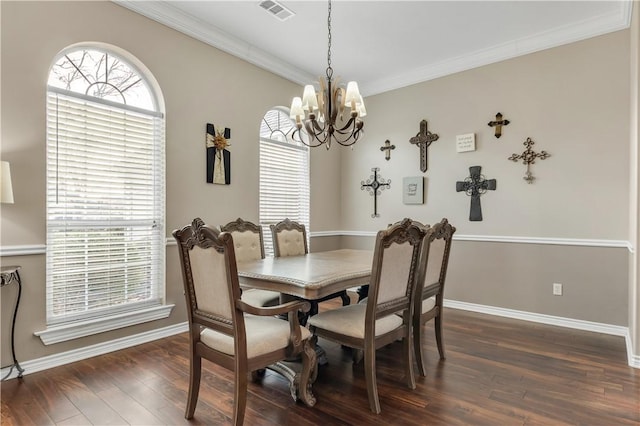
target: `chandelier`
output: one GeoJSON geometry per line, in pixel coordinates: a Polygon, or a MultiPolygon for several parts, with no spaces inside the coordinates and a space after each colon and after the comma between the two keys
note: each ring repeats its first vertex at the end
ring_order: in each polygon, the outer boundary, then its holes
{"type": "Polygon", "coordinates": [[[319,78],[320,91],[316,92],[313,85],[305,85],[302,98],[294,97],[291,105],[290,116],[295,121],[296,129],[291,137],[297,141],[311,147],[317,147],[324,144],[328,150],[333,140],[343,146],[353,145],[361,135],[364,123],[361,118],[367,115],[363,100],[358,88],[357,82],[352,81],[347,84],[346,90],[338,84],[340,79],[332,80],[333,72],[331,65],[331,0],[328,0],[328,46],[326,76],[326,82],[323,76],[319,78]],[[308,141],[305,141],[301,134],[303,126],[308,136],[308,141]],[[348,108],[348,115],[345,124],[345,114],[348,108]]]}

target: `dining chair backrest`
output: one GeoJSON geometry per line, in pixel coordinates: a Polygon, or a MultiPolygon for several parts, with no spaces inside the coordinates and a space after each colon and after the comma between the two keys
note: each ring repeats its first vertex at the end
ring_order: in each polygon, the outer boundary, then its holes
{"type": "Polygon", "coordinates": [[[424,248],[429,252],[423,254],[421,261],[426,263],[426,268],[424,272],[424,278],[422,286],[423,295],[423,299],[439,294],[443,293],[453,235],[457,229],[449,224],[447,219],[443,218],[440,222],[432,226],[434,232],[426,242],[424,248]]]}
{"type": "Polygon", "coordinates": [[[265,258],[262,226],[250,222],[240,218],[219,227],[222,232],[230,232],[233,237],[235,253],[237,262],[243,262],[261,259],[265,258]]]}
{"type": "Polygon", "coordinates": [[[282,221],[275,224],[270,225],[270,229],[272,234],[274,251],[274,257],[280,257],[304,255],[308,253],[307,238],[305,225],[286,218],[282,221]]]}
{"type": "MultiPolygon", "coordinates": [[[[415,276],[417,272],[420,253],[423,240],[430,229],[419,222],[405,219],[388,228],[378,232],[374,249],[374,256],[367,308],[367,316],[366,325],[370,322],[372,327],[376,319],[402,311],[409,313],[409,307],[412,300],[412,294],[415,289],[415,276]]],[[[411,320],[408,316],[405,320],[411,320]]]]}
{"type": "Polygon", "coordinates": [[[237,329],[244,327],[242,314],[237,316],[234,301],[240,298],[240,293],[232,236],[228,233],[220,233],[215,229],[207,226],[200,218],[195,218],[192,224],[174,232],[174,236],[178,243],[188,315],[189,324],[191,328],[198,328],[202,325],[216,330],[225,334],[232,335],[237,334],[237,329]]]}

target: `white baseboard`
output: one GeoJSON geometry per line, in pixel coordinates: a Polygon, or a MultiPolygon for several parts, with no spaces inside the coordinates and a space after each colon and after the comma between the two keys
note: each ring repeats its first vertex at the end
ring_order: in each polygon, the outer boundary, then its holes
{"type": "MultiPolygon", "coordinates": [[[[470,311],[563,327],[625,337],[628,365],[635,368],[640,368],[640,355],[633,355],[631,337],[627,327],[566,318],[490,306],[445,299],[444,306],[450,308],[470,311]]],[[[188,322],[178,324],[114,340],[32,360],[20,363],[25,375],[78,361],[145,343],[188,331],[188,322]]],[[[9,372],[9,368],[5,368],[0,371],[0,377],[4,377],[9,372]]],[[[14,368],[9,378],[17,378],[17,372],[14,368]]]]}
{"type": "MultiPolygon", "coordinates": [[[[23,375],[26,375],[104,354],[142,344],[188,331],[188,322],[173,325],[158,329],[89,346],[28,361],[22,362],[18,359],[21,367],[25,370],[23,375]]],[[[9,372],[10,367],[0,370],[0,377],[4,377],[9,372]]],[[[14,369],[8,378],[13,378],[17,377],[18,372],[14,369]]]]}
{"type": "Polygon", "coordinates": [[[635,368],[640,368],[640,355],[633,355],[632,343],[630,333],[628,327],[607,324],[554,316],[510,309],[470,303],[446,299],[444,299],[444,306],[450,308],[470,311],[504,317],[569,328],[606,334],[624,337],[626,345],[627,353],[628,365],[635,368]]]}

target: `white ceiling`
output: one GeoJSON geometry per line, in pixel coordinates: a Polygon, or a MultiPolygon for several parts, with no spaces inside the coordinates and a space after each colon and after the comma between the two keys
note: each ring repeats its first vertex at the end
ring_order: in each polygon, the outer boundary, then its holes
{"type": "MultiPolygon", "coordinates": [[[[332,65],[335,76],[340,76],[343,81],[357,80],[364,96],[380,93],[464,70],[629,27],[632,3],[628,0],[583,1],[356,1],[332,0],[332,65]]],[[[320,75],[324,75],[327,64],[327,1],[281,1],[295,13],[294,17],[282,22],[261,8],[258,1],[155,1],[113,0],[114,2],[302,85],[314,82],[320,75]]]]}

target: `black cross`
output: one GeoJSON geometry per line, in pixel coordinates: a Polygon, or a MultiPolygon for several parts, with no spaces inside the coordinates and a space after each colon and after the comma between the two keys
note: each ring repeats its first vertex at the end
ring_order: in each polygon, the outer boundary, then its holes
{"type": "Polygon", "coordinates": [[[494,121],[489,121],[488,126],[492,127],[496,127],[495,131],[495,135],[496,139],[501,137],[502,128],[503,124],[504,126],[509,125],[510,121],[506,119],[504,120],[502,119],[502,115],[499,111],[496,115],[496,120],[494,121]]]}
{"type": "Polygon", "coordinates": [[[420,146],[420,168],[422,172],[426,172],[428,165],[428,154],[427,149],[432,142],[438,140],[439,136],[435,134],[428,131],[428,125],[426,120],[422,120],[420,123],[420,132],[414,137],[410,138],[410,143],[420,146]]]}
{"type": "Polygon", "coordinates": [[[473,166],[469,168],[470,176],[460,183],[460,181],[456,182],[456,191],[459,192],[465,191],[467,195],[471,196],[470,214],[469,219],[471,221],[483,221],[480,199],[480,195],[484,194],[488,190],[496,190],[496,179],[492,179],[486,180],[484,176],[480,173],[481,169],[481,166],[473,166]]]}
{"type": "Polygon", "coordinates": [[[530,164],[535,163],[535,159],[539,158],[543,160],[551,156],[544,150],[539,153],[537,153],[530,148],[534,143],[529,136],[523,144],[527,149],[523,153],[519,155],[514,153],[508,159],[516,162],[521,159],[523,160],[523,164],[527,165],[527,170],[524,179],[529,184],[533,183],[535,179],[530,171],[530,164]]]}
{"type": "Polygon", "coordinates": [[[371,216],[372,218],[379,217],[379,215],[377,212],[377,196],[381,194],[381,191],[385,189],[390,187],[391,180],[386,180],[378,176],[377,172],[380,170],[376,167],[371,169],[374,173],[366,182],[361,180],[361,190],[367,190],[374,198],[374,212],[371,216]]]}
{"type": "Polygon", "coordinates": [[[386,140],[384,146],[380,147],[380,150],[385,152],[385,159],[388,161],[390,158],[390,151],[395,149],[396,148],[395,145],[391,145],[389,140],[386,140]]]}

